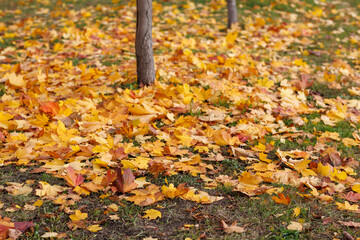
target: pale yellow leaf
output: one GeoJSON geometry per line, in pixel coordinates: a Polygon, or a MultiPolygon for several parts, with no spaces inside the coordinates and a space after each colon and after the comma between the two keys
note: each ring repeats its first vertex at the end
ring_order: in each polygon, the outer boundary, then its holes
{"type": "Polygon", "coordinates": [[[91,232],[97,232],[103,228],[101,227],[97,224],[94,225],[91,225],[87,227],[87,231],[88,230],[91,232]]]}

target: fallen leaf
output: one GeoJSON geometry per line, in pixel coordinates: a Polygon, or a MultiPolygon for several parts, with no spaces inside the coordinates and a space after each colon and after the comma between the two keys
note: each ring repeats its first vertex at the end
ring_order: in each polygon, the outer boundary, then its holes
{"type": "Polygon", "coordinates": [[[275,202],[281,204],[288,205],[291,201],[289,196],[286,196],[282,193],[278,193],[278,197],[274,196],[272,198],[275,202]]]}
{"type": "Polygon", "coordinates": [[[93,225],[91,225],[87,227],[87,231],[88,230],[91,232],[97,232],[103,229],[101,228],[103,227],[101,227],[97,224],[93,225]]]}
{"type": "Polygon", "coordinates": [[[242,233],[246,231],[245,228],[237,226],[237,222],[235,220],[229,227],[222,219],[221,221],[222,225],[224,230],[224,232],[228,233],[232,233],[234,232],[238,233],[242,233]]]}
{"type": "Polygon", "coordinates": [[[74,187],[79,186],[82,182],[83,184],[84,179],[82,175],[81,174],[77,174],[74,169],[70,166],[67,168],[67,172],[65,176],[62,177],[66,180],[66,181],[70,187],[74,187]]]}
{"type": "Polygon", "coordinates": [[[123,193],[128,192],[137,187],[137,184],[133,181],[135,181],[135,177],[132,173],[131,169],[129,168],[125,169],[123,174],[121,171],[121,168],[116,168],[117,178],[116,178],[113,183],[115,187],[116,185],[117,190],[123,193]]]}
{"type": "Polygon", "coordinates": [[[296,217],[300,214],[300,210],[301,211],[299,207],[297,207],[293,209],[293,216],[296,217]]]}
{"type": "Polygon", "coordinates": [[[351,191],[347,193],[345,197],[346,200],[353,202],[355,202],[355,203],[359,201],[360,199],[360,193],[355,193],[351,191]]]}
{"type": "Polygon", "coordinates": [[[300,231],[300,233],[303,229],[303,224],[298,222],[291,221],[291,222],[287,227],[287,229],[292,230],[300,231]]]}
{"type": "Polygon", "coordinates": [[[149,218],[150,220],[154,219],[161,218],[161,212],[157,210],[151,209],[144,211],[145,215],[141,218],[149,218]]]}
{"type": "Polygon", "coordinates": [[[47,232],[40,237],[45,238],[54,238],[58,236],[59,234],[55,232],[47,232]]]}
{"type": "Polygon", "coordinates": [[[48,197],[54,197],[58,195],[58,194],[64,190],[64,188],[60,186],[56,185],[50,185],[50,184],[46,182],[41,181],[39,182],[42,188],[43,189],[37,189],[35,194],[41,197],[47,196],[48,197]]]}
{"type": "Polygon", "coordinates": [[[75,214],[73,214],[69,216],[70,218],[73,222],[83,220],[87,218],[88,216],[88,214],[87,213],[83,213],[79,210],[75,210],[75,214]]]}
{"type": "Polygon", "coordinates": [[[340,223],[345,226],[358,228],[359,226],[360,228],[360,222],[348,221],[349,222],[341,221],[337,221],[340,223]]]}
{"type": "Polygon", "coordinates": [[[354,211],[358,211],[359,207],[357,204],[352,205],[347,201],[345,201],[345,203],[336,202],[336,204],[338,207],[338,209],[343,210],[354,211]]]}
{"type": "Polygon", "coordinates": [[[185,194],[189,191],[189,188],[185,187],[185,183],[182,184],[180,184],[176,189],[173,184],[171,184],[168,186],[162,186],[162,194],[166,197],[172,199],[176,197],[177,197],[181,196],[185,194]]]}
{"type": "Polygon", "coordinates": [[[133,190],[129,193],[131,193],[135,195],[125,198],[125,199],[134,203],[140,206],[147,206],[153,204],[158,201],[160,201],[164,199],[164,195],[160,192],[160,187],[153,184],[152,184],[143,189],[139,189],[133,190]]]}
{"type": "Polygon", "coordinates": [[[26,82],[23,80],[23,76],[21,75],[17,75],[13,72],[9,74],[4,75],[6,76],[4,77],[7,78],[10,84],[16,87],[24,87],[26,86],[26,82]]]}

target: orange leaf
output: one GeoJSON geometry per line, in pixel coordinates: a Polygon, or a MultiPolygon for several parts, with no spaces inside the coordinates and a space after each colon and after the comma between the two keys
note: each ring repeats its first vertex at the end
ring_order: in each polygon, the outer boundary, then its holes
{"type": "Polygon", "coordinates": [[[218,130],[214,132],[213,139],[217,145],[221,146],[230,145],[231,145],[230,143],[231,139],[231,135],[227,132],[224,130],[218,130]]]}
{"type": "Polygon", "coordinates": [[[114,182],[117,177],[117,173],[114,171],[110,169],[108,169],[106,174],[102,181],[102,186],[106,186],[105,187],[110,185],[110,184],[114,182]]]}
{"type": "Polygon", "coordinates": [[[49,101],[48,102],[42,103],[40,103],[40,111],[46,114],[48,114],[52,116],[58,115],[56,114],[59,112],[60,108],[59,104],[57,102],[53,102],[49,101]]]}
{"type": "Polygon", "coordinates": [[[10,227],[6,226],[4,226],[0,224],[0,239],[7,239],[8,237],[8,232],[10,227]]]}
{"type": "Polygon", "coordinates": [[[157,186],[153,184],[152,184],[143,189],[137,189],[130,192],[136,195],[128,197],[126,200],[133,202],[137,205],[142,206],[147,206],[153,204],[158,201],[164,200],[164,196],[161,192],[159,186],[157,186]]]}
{"type": "Polygon", "coordinates": [[[291,201],[289,196],[285,196],[283,193],[279,193],[277,198],[276,196],[272,197],[272,198],[275,202],[281,204],[288,205],[290,202],[291,201]]]}

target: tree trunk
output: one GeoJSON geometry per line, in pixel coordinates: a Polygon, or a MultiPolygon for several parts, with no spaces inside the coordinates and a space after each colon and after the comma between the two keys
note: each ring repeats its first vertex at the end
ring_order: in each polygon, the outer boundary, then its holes
{"type": "Polygon", "coordinates": [[[231,28],[231,25],[238,22],[237,12],[236,1],[237,0],[227,0],[228,16],[228,28],[231,28]]]}
{"type": "Polygon", "coordinates": [[[152,40],[152,0],[136,0],[137,11],[136,34],[135,49],[136,47],[137,72],[137,81],[139,86],[150,85],[154,83],[155,77],[154,59],[153,55],[152,40]]]}

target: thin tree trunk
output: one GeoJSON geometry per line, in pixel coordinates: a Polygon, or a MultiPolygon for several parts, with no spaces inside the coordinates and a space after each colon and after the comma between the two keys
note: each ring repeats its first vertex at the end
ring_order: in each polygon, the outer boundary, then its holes
{"type": "Polygon", "coordinates": [[[236,1],[237,0],[227,0],[228,16],[228,28],[231,28],[231,25],[238,22],[237,12],[236,1]]]}
{"type": "Polygon", "coordinates": [[[155,79],[155,75],[154,60],[152,42],[152,0],[136,0],[137,8],[137,12],[136,35],[136,39],[135,43],[137,64],[137,81],[140,86],[149,85],[153,84],[155,79]]]}

